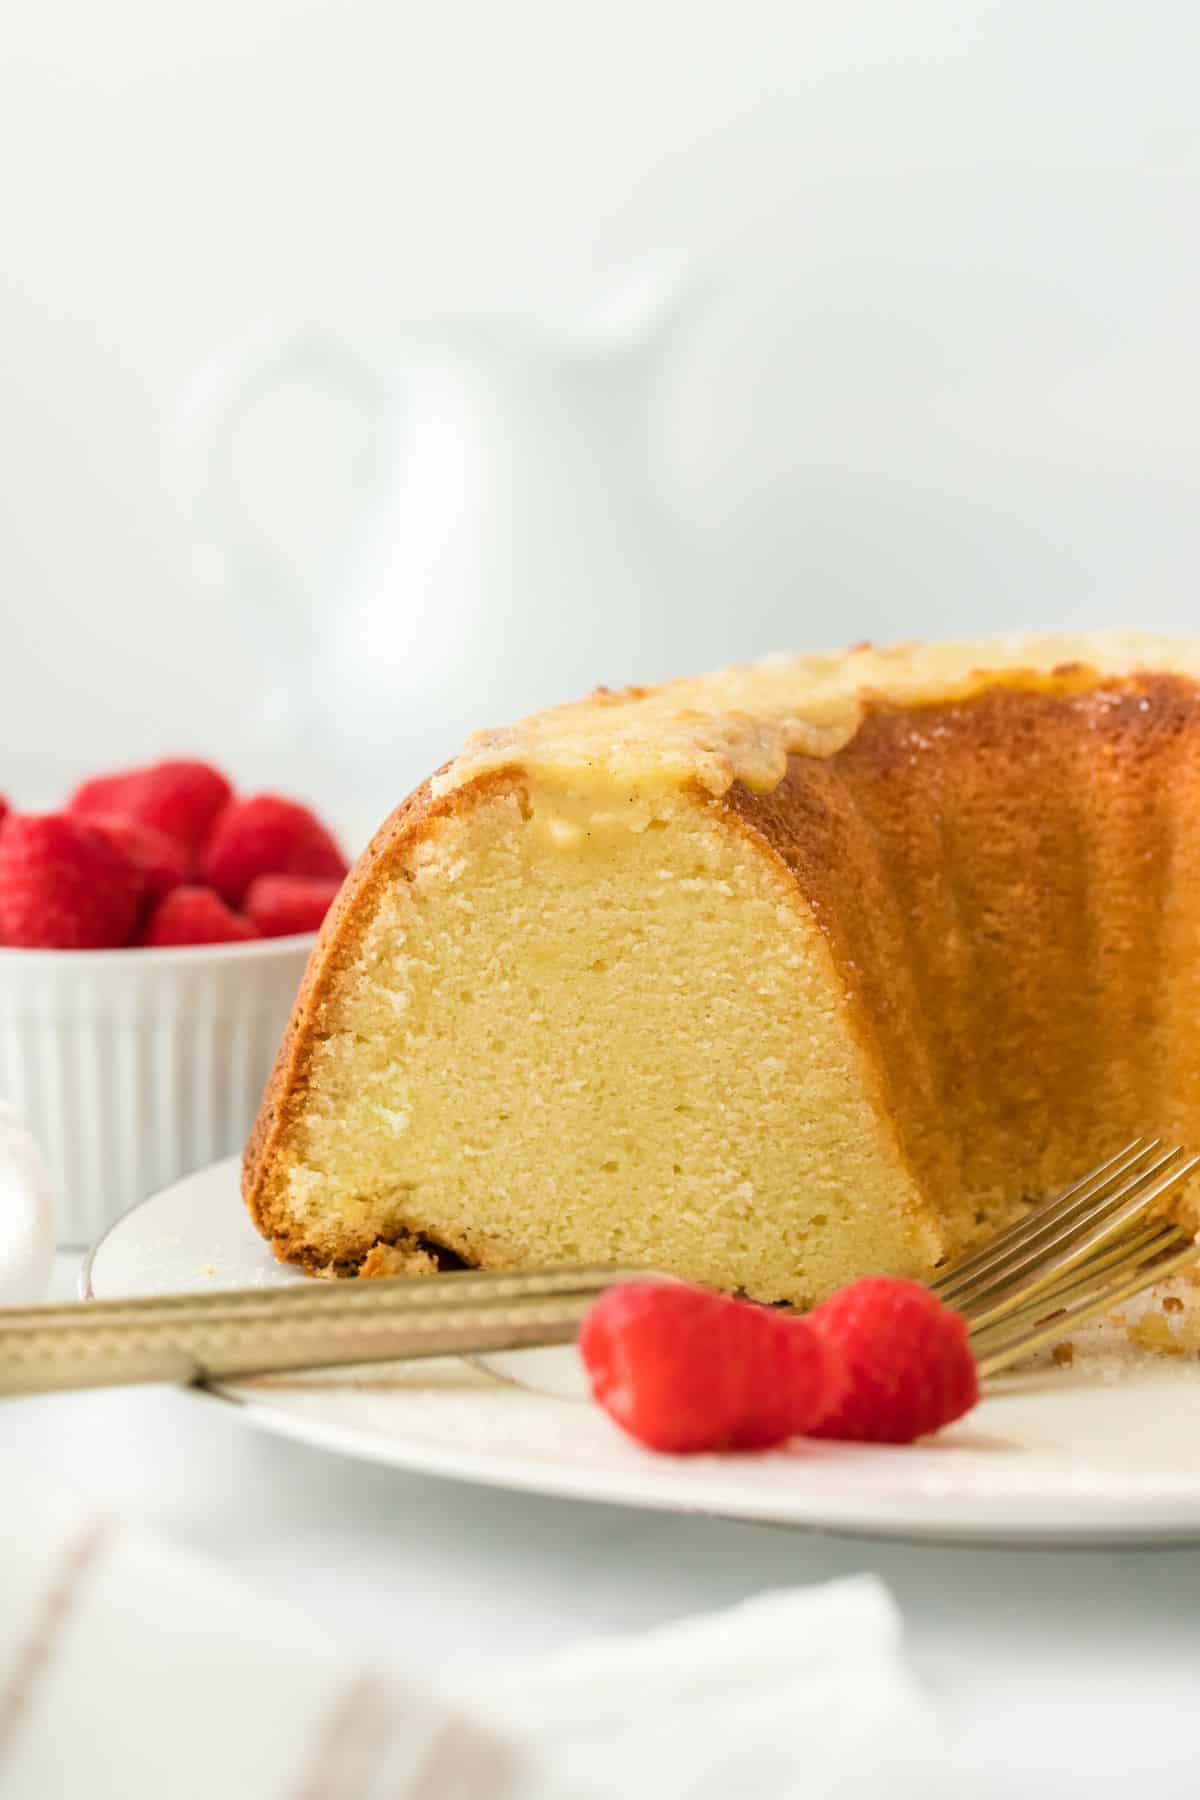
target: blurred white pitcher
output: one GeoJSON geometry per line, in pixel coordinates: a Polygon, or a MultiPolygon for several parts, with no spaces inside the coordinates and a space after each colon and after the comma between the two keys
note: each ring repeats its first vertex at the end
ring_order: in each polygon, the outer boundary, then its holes
{"type": "Polygon", "coordinates": [[[629,277],[602,302],[557,329],[480,318],[400,327],[381,345],[317,326],[259,329],[215,356],[196,374],[184,407],[178,466],[194,516],[226,558],[261,665],[278,676],[261,727],[280,749],[309,757],[323,795],[349,826],[367,826],[415,779],[455,749],[467,731],[591,688],[664,673],[687,658],[679,643],[697,596],[698,560],[660,479],[657,416],[661,372],[692,299],[673,270],[661,265],[629,277]],[[234,445],[248,416],[299,383],[317,384],[351,411],[363,447],[360,500],[335,555],[302,564],[264,554],[264,530],[237,475],[234,445]]]}

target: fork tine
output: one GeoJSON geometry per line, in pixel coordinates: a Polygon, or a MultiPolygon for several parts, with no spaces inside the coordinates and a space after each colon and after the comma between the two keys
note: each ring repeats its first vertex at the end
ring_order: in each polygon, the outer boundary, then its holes
{"type": "MultiPolygon", "coordinates": [[[[985,1277],[977,1278],[976,1289],[965,1301],[968,1313],[1018,1284],[1040,1284],[1097,1246],[1187,1179],[1200,1165],[1200,1155],[1179,1162],[1183,1150],[1175,1147],[1155,1159],[1148,1167],[1138,1168],[1113,1192],[1102,1190],[1101,1196],[1071,1209],[1068,1215],[1032,1233],[1028,1241],[1009,1251],[985,1277]]],[[[959,1288],[953,1304],[964,1305],[963,1290],[959,1288]]]]}
{"type": "Polygon", "coordinates": [[[1162,1218],[1107,1241],[1103,1247],[1049,1281],[1032,1288],[1025,1286],[1007,1302],[993,1307],[970,1321],[972,1339],[978,1344],[1021,1323],[1030,1323],[1058,1312],[1071,1297],[1094,1285],[1103,1275],[1111,1279],[1137,1259],[1144,1259],[1192,1241],[1186,1231],[1168,1220],[1162,1218]]]}
{"type": "Polygon", "coordinates": [[[1073,1304],[1065,1307],[1047,1321],[1029,1330],[1020,1329],[1006,1338],[1001,1330],[988,1340],[977,1359],[979,1374],[985,1378],[1023,1360],[1047,1344],[1060,1338],[1065,1330],[1079,1325],[1140,1293],[1196,1259],[1200,1252],[1200,1243],[1189,1241],[1171,1255],[1155,1252],[1148,1257],[1136,1252],[1127,1278],[1114,1287],[1105,1283],[1098,1289],[1092,1288],[1073,1304]]]}
{"type": "Polygon", "coordinates": [[[1051,1293],[1059,1293],[1083,1272],[1095,1272],[1122,1260],[1141,1244],[1158,1235],[1165,1221],[1158,1220],[1150,1223],[1133,1222],[1128,1228],[1109,1237],[1093,1251],[1034,1280],[1019,1280],[999,1289],[993,1297],[956,1307],[969,1321],[972,1332],[982,1331],[998,1319],[1010,1315],[1037,1295],[1044,1303],[1051,1293]]]}
{"type": "Polygon", "coordinates": [[[1095,1200],[1110,1184],[1132,1171],[1136,1165],[1161,1147],[1161,1139],[1138,1138],[1067,1188],[1048,1205],[1025,1217],[978,1252],[955,1265],[932,1284],[939,1296],[948,1302],[961,1287],[971,1285],[1014,1251],[1073,1212],[1076,1208],[1095,1200]]]}
{"type": "Polygon", "coordinates": [[[971,1291],[959,1291],[950,1303],[977,1326],[1051,1283],[1059,1282],[1067,1271],[1126,1231],[1133,1221],[1194,1173],[1200,1157],[1192,1157],[1174,1166],[1183,1150],[1174,1150],[1140,1171],[1082,1216],[1036,1237],[1027,1247],[1010,1252],[1005,1261],[971,1291]]]}
{"type": "Polygon", "coordinates": [[[1184,1184],[1200,1166],[1200,1155],[1194,1155],[1179,1163],[1180,1149],[1145,1170],[1120,1193],[1113,1197],[1086,1222],[1082,1237],[1073,1236],[1070,1252],[1059,1258],[1059,1266],[1064,1267],[1097,1248],[1164,1197],[1184,1184]],[[1165,1166],[1166,1172],[1156,1179],[1165,1166]]]}

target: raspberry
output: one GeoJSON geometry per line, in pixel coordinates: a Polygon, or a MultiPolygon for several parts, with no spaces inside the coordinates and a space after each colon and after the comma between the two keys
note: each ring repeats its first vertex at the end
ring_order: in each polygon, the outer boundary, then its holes
{"type": "Polygon", "coordinates": [[[9,811],[9,804],[4,796],[0,794],[0,827],[2,827],[5,818],[9,811]]]}
{"type": "Polygon", "coordinates": [[[203,860],[203,878],[233,905],[239,905],[252,881],[262,874],[281,874],[340,881],[348,866],[335,840],[308,807],[274,794],[262,794],[231,802],[216,823],[203,860]]]}
{"type": "Polygon", "coordinates": [[[10,812],[0,835],[0,942],[19,947],[71,949],[110,948],[127,944],[132,938],[145,891],[145,879],[140,869],[95,824],[63,814],[24,815],[10,812]]]}
{"type": "Polygon", "coordinates": [[[175,887],[184,883],[188,875],[188,856],[182,845],[162,832],[131,818],[98,814],[88,821],[106,836],[143,874],[147,897],[153,903],[175,887]]]}
{"type": "Polygon", "coordinates": [[[94,777],[84,782],[71,794],[67,804],[67,811],[75,816],[90,817],[99,814],[126,813],[125,799],[132,785],[142,772],[137,770],[94,777]]]}
{"type": "Polygon", "coordinates": [[[196,760],[172,759],[132,770],[101,776],[84,783],[72,796],[68,810],[81,816],[116,815],[153,827],[182,845],[193,867],[203,849],[216,818],[232,799],[233,790],[224,775],[210,765],[196,760]]]}
{"type": "Polygon", "coordinates": [[[819,1422],[812,1436],[886,1443],[906,1443],[937,1430],[966,1413],[978,1399],[978,1379],[965,1319],[919,1283],[886,1277],[864,1278],[836,1292],[807,1316],[814,1329],[842,1351],[849,1380],[839,1404],[819,1422]]]}
{"type": "Polygon", "coordinates": [[[678,1454],[768,1447],[805,1432],[839,1399],[843,1377],[837,1352],[805,1320],[678,1283],[634,1281],[608,1289],[588,1312],[578,1342],[595,1398],[624,1430],[649,1447],[678,1454]]]}
{"type": "Polygon", "coordinates": [[[245,897],[244,912],[263,936],[272,937],[313,931],[319,928],[341,885],[337,879],[317,879],[286,875],[262,875],[252,882],[245,897]]]}
{"type": "Polygon", "coordinates": [[[147,923],[141,941],[148,947],[161,947],[238,942],[256,939],[259,934],[251,923],[227,907],[221,897],[210,888],[199,886],[177,886],[156,905],[147,923]]]}

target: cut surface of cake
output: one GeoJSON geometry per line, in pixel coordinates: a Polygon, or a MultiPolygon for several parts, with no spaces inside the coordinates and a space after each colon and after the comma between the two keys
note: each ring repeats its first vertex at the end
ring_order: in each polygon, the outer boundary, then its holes
{"type": "Polygon", "coordinates": [[[922,1276],[1142,1132],[1200,1141],[1200,642],[1100,632],[1084,638],[1018,638],[784,658],[652,688],[607,692],[479,737],[387,819],[351,874],[318,942],[244,1162],[244,1197],[279,1256],[328,1275],[607,1262],[653,1268],[764,1300],[806,1304],[866,1271],[922,1276]]]}

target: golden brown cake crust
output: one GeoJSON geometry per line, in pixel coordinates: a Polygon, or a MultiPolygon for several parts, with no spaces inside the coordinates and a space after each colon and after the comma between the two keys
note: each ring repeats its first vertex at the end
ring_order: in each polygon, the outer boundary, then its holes
{"type": "MultiPolygon", "coordinates": [[[[252,1220],[281,1260],[294,1262],[315,1274],[356,1273],[365,1247],[353,1246],[345,1268],[331,1267],[326,1256],[315,1256],[307,1243],[297,1239],[286,1216],[271,1207],[267,1177],[282,1140],[302,1107],[309,1055],[314,1036],[321,1032],[324,1001],[351,956],[362,919],[372,910],[377,892],[393,880],[406,878],[411,855],[442,821],[468,812],[484,794],[511,787],[516,771],[499,770],[468,786],[433,798],[431,777],[416,789],[386,818],[355,862],[325,920],[312,953],[242,1159],[242,1194],[252,1220]]],[[[369,1272],[398,1274],[405,1259],[412,1273],[430,1272],[440,1264],[437,1248],[413,1241],[405,1258],[405,1246],[381,1246],[391,1254],[377,1258],[369,1272]]]]}
{"type": "Polygon", "coordinates": [[[792,757],[785,781],[768,796],[732,789],[728,804],[760,830],[791,870],[828,939],[879,1067],[903,1148],[923,1191],[943,1196],[949,1214],[974,1205],[981,1225],[995,1228],[997,1206],[1040,1198],[1143,1131],[1200,1143],[1200,1044],[1194,1024],[1200,942],[1200,855],[1192,850],[1185,822],[1200,817],[1200,686],[1186,675],[1144,674],[1100,682],[1091,671],[1069,668],[1034,682],[1002,682],[959,702],[869,706],[854,738],[830,759],[792,757]]]}

